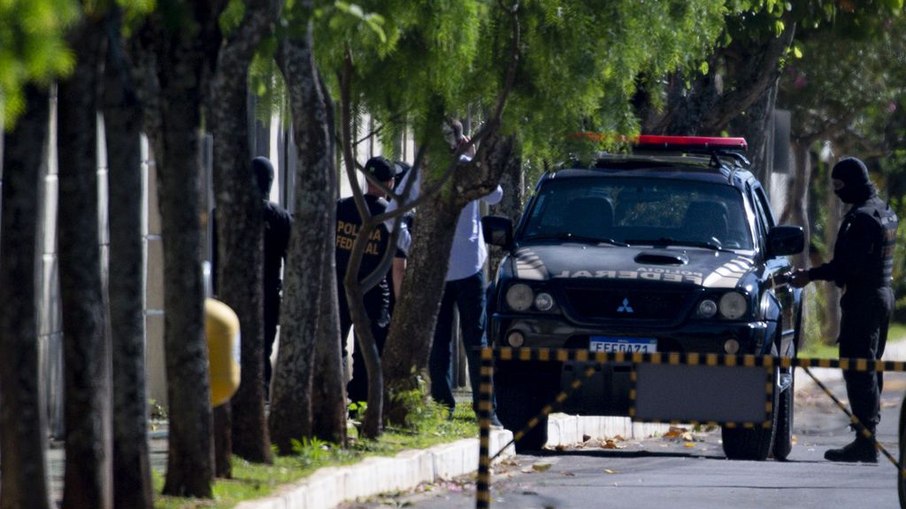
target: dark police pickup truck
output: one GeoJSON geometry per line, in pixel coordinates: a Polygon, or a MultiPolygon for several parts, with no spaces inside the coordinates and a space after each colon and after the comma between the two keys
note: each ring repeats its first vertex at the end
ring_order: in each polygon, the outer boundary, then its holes
{"type": "MultiPolygon", "coordinates": [[[[748,167],[745,139],[661,136],[639,136],[630,154],[601,155],[592,164],[572,166],[543,174],[518,224],[493,215],[483,219],[487,241],[502,246],[507,253],[488,292],[489,339],[495,347],[555,348],[596,352],[667,352],[796,356],[800,338],[801,291],[791,287],[785,279],[792,267],[786,256],[803,251],[802,227],[776,225],[767,194],[748,167]]],[[[638,417],[631,411],[637,363],[496,360],[494,379],[499,417],[507,428],[518,430],[579,379],[581,387],[559,407],[566,413],[638,417]],[[595,370],[590,378],[584,373],[589,366],[595,370]]],[[[793,407],[793,369],[777,367],[767,378],[774,381],[773,395],[762,383],[749,393],[760,391],[767,418],[759,427],[721,423],[724,451],[729,458],[764,460],[769,456],[784,460],[791,450],[793,407]]],[[[516,444],[522,450],[541,448],[547,440],[546,416],[516,444]]],[[[690,402],[701,397],[701,383],[679,377],[690,402]]]]}

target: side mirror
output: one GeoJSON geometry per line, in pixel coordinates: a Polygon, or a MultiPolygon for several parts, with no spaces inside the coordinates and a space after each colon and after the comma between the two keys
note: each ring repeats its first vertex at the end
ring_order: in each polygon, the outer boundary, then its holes
{"type": "Polygon", "coordinates": [[[501,216],[484,216],[481,221],[482,223],[482,230],[485,241],[489,244],[499,246],[508,250],[511,248],[513,241],[513,223],[511,219],[501,216]]]}
{"type": "Polygon", "coordinates": [[[772,227],[767,236],[767,258],[773,258],[778,256],[798,254],[803,251],[805,245],[803,228],[799,226],[783,225],[772,227]]]}

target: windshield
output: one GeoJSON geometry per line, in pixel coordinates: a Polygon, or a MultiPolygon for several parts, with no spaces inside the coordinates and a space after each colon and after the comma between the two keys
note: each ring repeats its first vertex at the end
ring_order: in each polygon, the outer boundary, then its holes
{"type": "Polygon", "coordinates": [[[741,193],[731,186],[699,181],[628,177],[589,177],[547,181],[539,191],[521,234],[521,240],[569,240],[580,242],[662,246],[675,245],[720,249],[752,250],[753,243],[745,213],[741,193]]]}

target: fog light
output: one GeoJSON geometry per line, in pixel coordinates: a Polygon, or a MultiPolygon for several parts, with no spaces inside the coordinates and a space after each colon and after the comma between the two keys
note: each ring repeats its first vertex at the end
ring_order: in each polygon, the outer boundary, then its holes
{"type": "Polygon", "coordinates": [[[542,292],[537,294],[534,300],[534,304],[537,309],[541,311],[549,311],[553,306],[554,301],[552,296],[549,293],[542,292]]]}
{"type": "Polygon", "coordinates": [[[727,354],[734,355],[738,353],[740,346],[737,340],[733,339],[728,339],[724,344],[724,349],[727,354]]]}
{"type": "Polygon", "coordinates": [[[524,335],[519,331],[513,331],[509,332],[507,336],[507,341],[510,347],[519,348],[523,346],[525,341],[524,335]]]}
{"type": "Polygon", "coordinates": [[[702,301],[699,305],[698,310],[698,316],[705,318],[711,318],[717,313],[718,307],[717,303],[714,300],[708,299],[702,301]]]}

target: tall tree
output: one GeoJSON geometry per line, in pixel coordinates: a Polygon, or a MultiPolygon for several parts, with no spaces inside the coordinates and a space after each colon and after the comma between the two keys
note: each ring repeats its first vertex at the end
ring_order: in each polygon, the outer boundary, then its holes
{"type": "Polygon", "coordinates": [[[328,108],[314,59],[312,31],[310,23],[313,8],[312,1],[297,2],[287,15],[293,18],[292,28],[280,41],[276,58],[287,85],[293,119],[293,126],[297,147],[298,160],[295,190],[294,220],[285,276],[284,301],[281,311],[281,339],[274,379],[269,425],[273,441],[282,455],[292,452],[292,443],[312,436],[312,388],[315,342],[319,329],[318,318],[324,286],[335,284],[332,274],[325,271],[330,265],[328,258],[333,256],[333,235],[324,233],[334,231],[331,216],[336,191],[329,186],[334,169],[328,123],[328,108]]]}
{"type": "Polygon", "coordinates": [[[44,404],[39,387],[39,358],[36,298],[36,261],[38,257],[37,221],[42,170],[46,165],[48,128],[50,118],[49,97],[46,87],[32,84],[24,87],[23,94],[25,105],[16,125],[5,133],[1,147],[3,180],[0,234],[0,302],[4,303],[0,310],[0,451],[0,471],[0,509],[50,509],[46,472],[46,445],[47,429],[44,404]]]}
{"type": "Polygon", "coordinates": [[[263,204],[250,167],[248,92],[249,67],[260,41],[272,31],[280,3],[274,0],[255,0],[244,3],[244,12],[237,25],[232,27],[218,55],[218,61],[212,78],[206,111],[213,139],[215,200],[219,219],[216,223],[218,230],[218,297],[237,312],[241,326],[241,383],[231,402],[232,444],[234,452],[250,461],[272,463],[272,455],[264,408],[263,363],[270,362],[263,357],[263,270],[248,270],[252,267],[263,267],[263,204]]]}
{"type": "MultiPolygon", "coordinates": [[[[418,387],[417,377],[425,371],[453,229],[447,227],[465,202],[491,190],[520,143],[524,160],[540,166],[545,158],[563,157],[559,150],[569,133],[585,129],[604,131],[631,130],[639,125],[630,115],[629,99],[635,89],[635,77],[642,73],[660,74],[698,62],[717,35],[722,23],[721,6],[710,2],[688,2],[681,4],[576,1],[522,3],[506,7],[496,2],[461,2],[438,7],[432,2],[407,3],[402,19],[418,18],[419,22],[401,27],[394,48],[381,54],[382,60],[363,74],[363,84],[374,83],[382,76],[407,76],[393,87],[363,87],[366,109],[411,113],[420,145],[427,147],[429,160],[421,190],[439,189],[438,195],[419,208],[410,262],[383,356],[388,399],[384,415],[403,423],[408,412],[399,396],[418,387]],[[441,118],[471,106],[483,113],[482,124],[473,137],[479,148],[476,158],[468,165],[453,165],[448,150],[443,147],[440,132],[441,118]],[[571,84],[569,94],[561,89],[565,79],[571,84]],[[604,22],[609,30],[599,30],[604,22]]],[[[385,19],[399,19],[385,13],[385,19]]]]}
{"type": "MultiPolygon", "coordinates": [[[[902,15],[888,18],[865,15],[859,16],[840,13],[835,19],[803,34],[796,47],[800,58],[791,59],[785,68],[779,87],[778,105],[791,111],[791,134],[795,165],[786,188],[786,198],[781,220],[803,226],[819,257],[826,258],[835,241],[841,210],[838,200],[829,191],[830,183],[826,173],[815,172],[811,169],[818,152],[826,151],[832,159],[849,154],[858,155],[875,167],[874,160],[888,157],[898,145],[887,138],[888,127],[899,112],[906,88],[906,76],[901,65],[891,64],[903,59],[906,43],[901,35],[906,21],[902,15]],[[824,178],[813,183],[816,176],[824,178]]],[[[832,344],[838,333],[837,287],[827,283],[822,292],[827,298],[820,299],[821,339],[832,344]]],[[[898,194],[895,188],[884,196],[895,198],[898,194]]],[[[803,258],[798,265],[806,266],[809,260],[803,258]]]]}
{"type": "MultiPolygon", "coordinates": [[[[330,283],[322,285],[320,299],[321,310],[316,335],[320,339],[315,342],[315,364],[318,368],[314,373],[312,387],[312,407],[313,421],[312,432],[315,437],[335,443],[345,444],[347,438],[346,379],[341,358],[342,350],[339,335],[339,315],[337,305],[337,287],[333,276],[330,283]]],[[[333,102],[327,94],[327,87],[319,75],[320,88],[325,95],[324,100],[327,126],[335,126],[335,112],[333,102]]],[[[335,274],[335,258],[333,252],[334,235],[329,235],[327,241],[329,245],[326,255],[324,272],[329,275],[335,274]]],[[[336,154],[336,137],[332,128],[328,132],[328,154],[336,154]]],[[[327,189],[336,192],[338,184],[336,171],[328,174],[327,189]]],[[[336,211],[334,207],[329,207],[328,224],[336,224],[336,211]]]]}
{"type": "Polygon", "coordinates": [[[147,428],[148,420],[144,339],[145,335],[143,308],[142,199],[141,139],[142,111],[132,75],[133,65],[129,58],[122,35],[122,10],[113,6],[108,13],[105,22],[107,49],[104,77],[103,111],[108,167],[109,212],[108,217],[109,239],[108,283],[112,357],[113,401],[113,501],[114,507],[128,509],[150,509],[154,504],[147,428]]]}
{"type": "Polygon", "coordinates": [[[202,131],[202,106],[212,65],[217,61],[217,52],[222,41],[218,24],[226,0],[188,3],[175,0],[161,0],[143,32],[142,39],[152,53],[153,74],[147,88],[157,89],[156,101],[146,103],[156,111],[147,112],[146,127],[151,140],[156,164],[164,255],[165,318],[164,335],[169,413],[168,464],[163,493],[169,495],[210,498],[212,494],[213,469],[212,418],[207,348],[204,335],[204,292],[201,269],[201,214],[200,187],[202,131]]]}
{"type": "Polygon", "coordinates": [[[59,184],[58,232],[64,348],[66,458],[63,503],[65,507],[112,507],[111,379],[110,350],[101,275],[97,170],[98,166],[97,115],[105,46],[103,18],[98,12],[86,9],[83,20],[70,30],[69,42],[79,55],[74,73],[59,84],[58,110],[59,184]]]}

